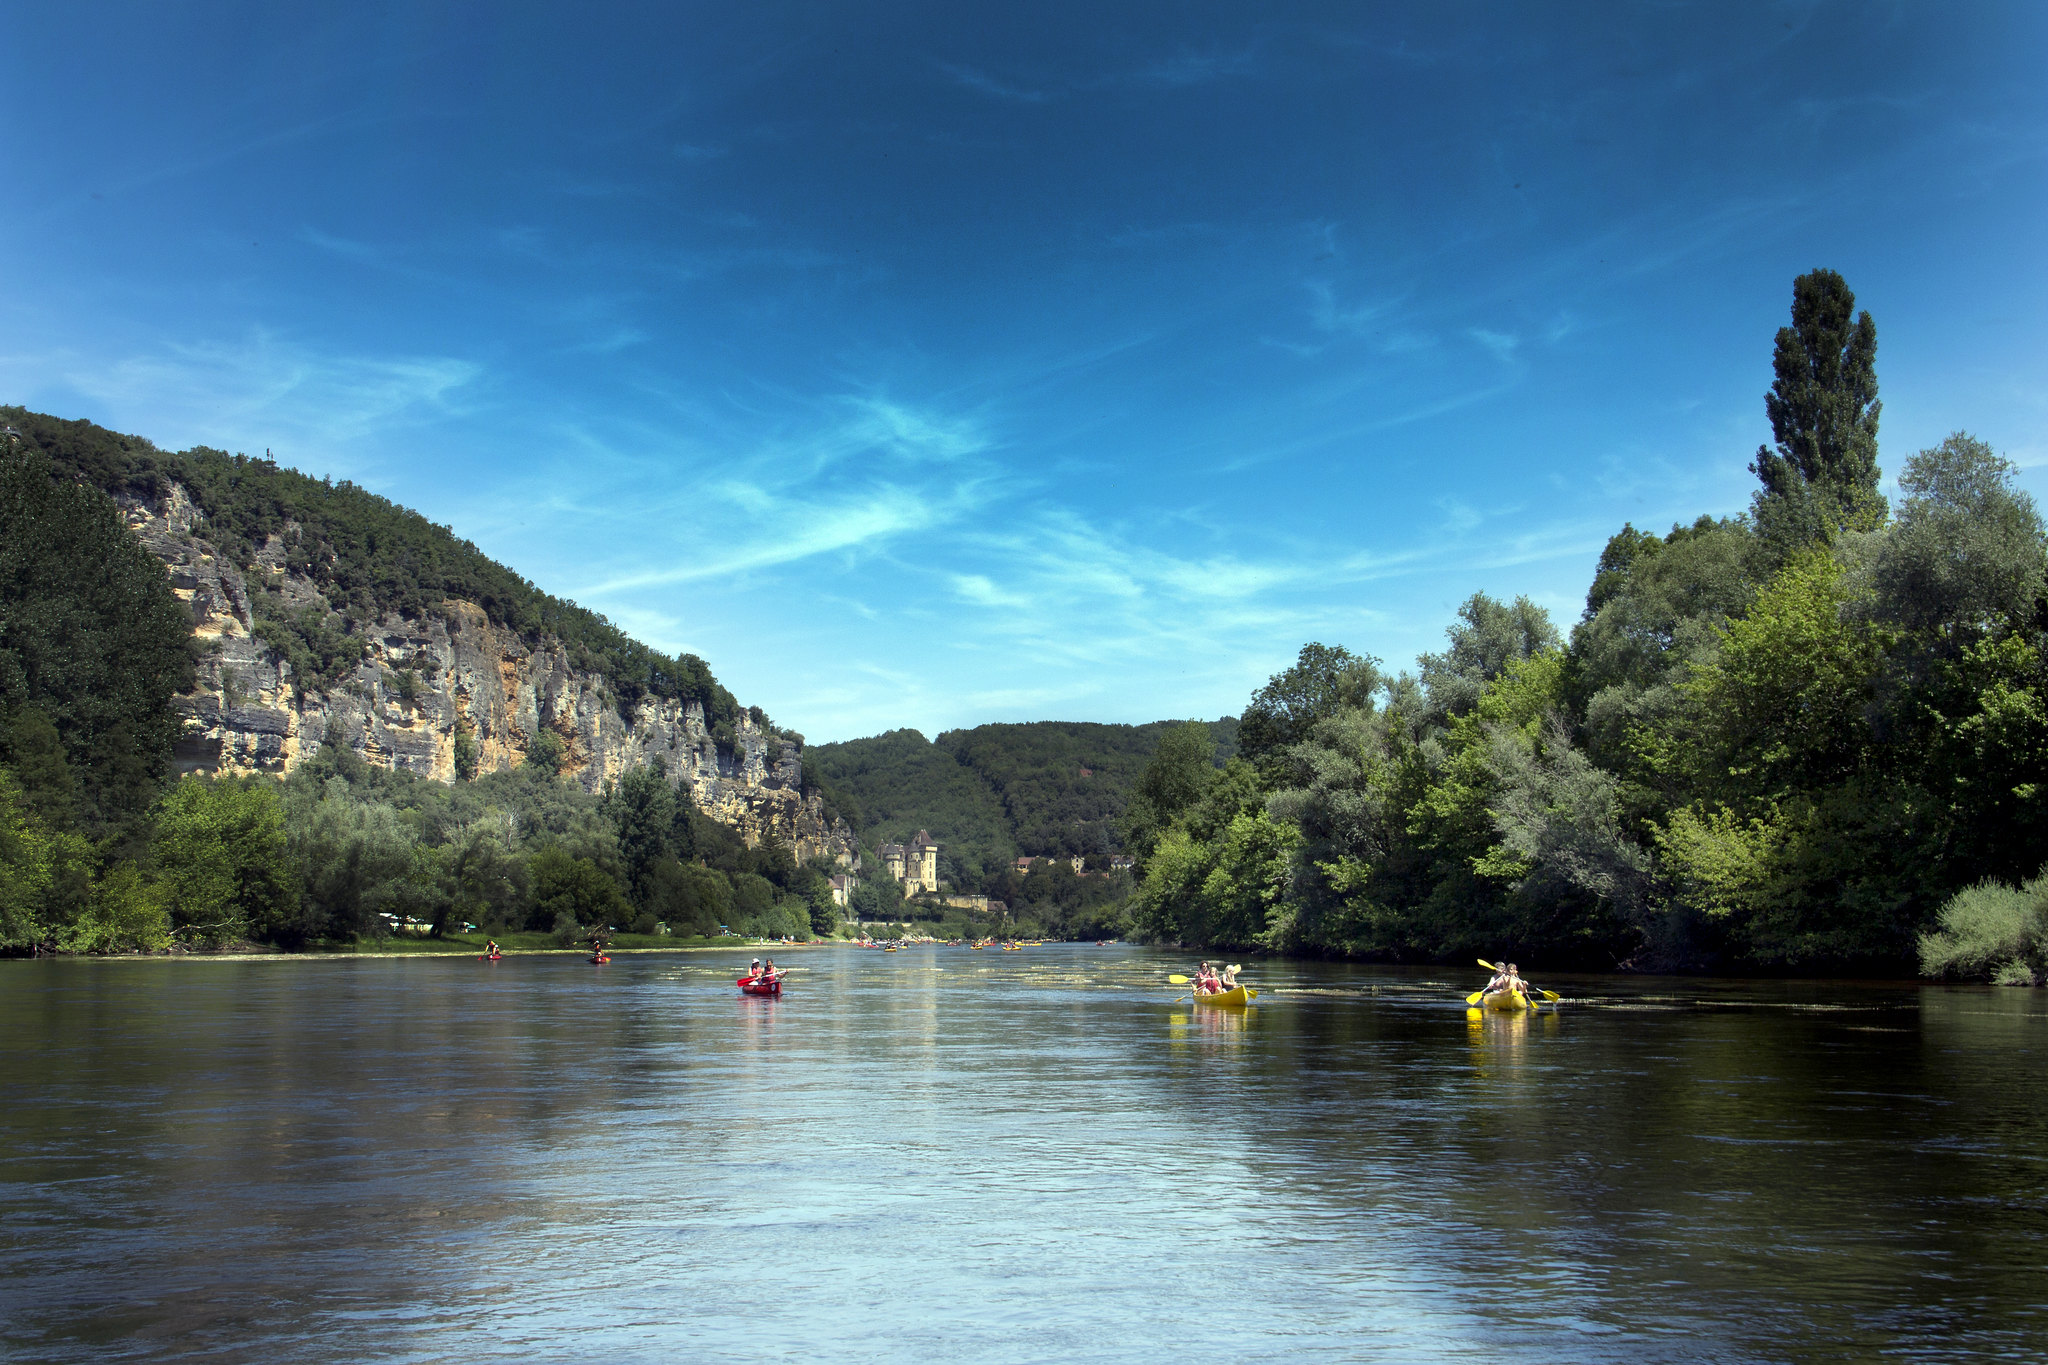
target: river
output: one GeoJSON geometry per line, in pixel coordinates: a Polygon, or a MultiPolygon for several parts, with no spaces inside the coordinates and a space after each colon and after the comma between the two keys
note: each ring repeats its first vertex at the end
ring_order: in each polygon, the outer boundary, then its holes
{"type": "Polygon", "coordinates": [[[1060,945],[1022,950],[801,951],[782,1000],[741,998],[732,977],[748,954],[627,954],[600,968],[578,958],[0,962],[0,1356],[22,1360],[1135,1360],[1284,1353],[1289,1360],[1691,1361],[2040,1359],[2048,1319],[2048,993],[2024,990],[1536,975],[1570,1002],[1540,1016],[1468,1018],[1461,998],[1485,973],[1307,963],[1251,963],[1262,998],[1243,1013],[1178,1005],[1163,978],[1186,961],[1132,947],[1060,945]]]}

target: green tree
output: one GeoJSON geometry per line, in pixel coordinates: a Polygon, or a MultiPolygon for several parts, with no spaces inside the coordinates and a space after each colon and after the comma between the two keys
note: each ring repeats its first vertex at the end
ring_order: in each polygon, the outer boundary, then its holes
{"type": "Polygon", "coordinates": [[[630,769],[608,788],[602,808],[615,829],[626,885],[636,904],[647,905],[648,879],[654,866],[664,858],[676,858],[675,833],[678,823],[678,805],[674,791],[660,768],[650,764],[630,769]]]}
{"type": "Polygon", "coordinates": [[[534,902],[530,927],[550,929],[565,918],[584,926],[613,927],[631,911],[615,879],[592,858],[576,856],[560,845],[549,845],[534,853],[528,861],[534,902]]]}
{"type": "Polygon", "coordinates": [[[559,775],[567,758],[568,750],[562,738],[551,729],[541,728],[530,740],[525,750],[525,762],[533,767],[536,771],[551,777],[559,775]]]}
{"type": "Polygon", "coordinates": [[[1334,713],[1339,706],[1361,704],[1383,685],[1377,659],[1352,654],[1348,649],[1311,642],[1303,646],[1294,665],[1271,678],[1250,700],[1238,724],[1238,751],[1246,759],[1258,765],[1306,736],[1317,722],[1334,713]]]}
{"type": "Polygon", "coordinates": [[[142,813],[168,768],[180,722],[170,707],[172,697],[192,686],[193,664],[190,611],[173,594],[162,565],[128,529],[110,498],[92,487],[54,477],[50,461],[31,451],[0,447],[0,714],[32,706],[54,725],[78,788],[80,815],[97,830],[142,813]]]}
{"type": "Polygon", "coordinates": [[[1912,850],[1924,846],[1923,815],[1872,724],[1890,631],[1857,618],[1842,562],[1824,548],[1800,553],[1766,585],[1746,615],[1725,627],[1717,657],[1684,684],[1685,703],[1666,730],[1638,732],[1651,766],[1673,783],[1671,810],[1658,835],[1658,846],[1681,899],[1728,933],[1738,950],[1759,962],[1868,962],[1908,954],[1928,873],[1912,850]]]}
{"type": "Polygon", "coordinates": [[[2031,625],[2048,583],[2048,545],[2044,545],[2043,523],[2031,497],[2012,486],[2017,468],[1981,441],[1957,431],[1939,445],[1912,456],[1899,477],[1906,497],[1895,524],[1876,542],[1870,560],[1873,615],[1916,633],[1949,655],[1980,638],[2031,625]]]}
{"type": "Polygon", "coordinates": [[[277,784],[268,779],[207,779],[188,776],[173,786],[158,805],[153,850],[175,930],[181,937],[216,944],[244,938],[271,938],[294,923],[298,906],[277,784]]]}
{"type": "Polygon", "coordinates": [[[1775,380],[1765,400],[1776,449],[1761,446],[1751,467],[1762,483],[1755,505],[1756,520],[1767,541],[1783,555],[1844,530],[1872,530],[1883,523],[1888,508],[1878,489],[1877,432],[1881,407],[1874,364],[1877,334],[1869,312],[1856,313],[1854,296],[1838,272],[1818,268],[1794,279],[1791,325],[1778,331],[1773,361],[1775,380]]]}
{"type": "Polygon", "coordinates": [[[8,770],[0,767],[0,953],[27,953],[54,949],[84,907],[90,892],[90,845],[79,835],[54,828],[36,811],[8,770]]]}
{"type": "Polygon", "coordinates": [[[1424,655],[1417,661],[1434,718],[1440,723],[1471,710],[1488,683],[1504,674],[1515,662],[1558,647],[1562,641],[1546,610],[1522,595],[1507,605],[1477,592],[1457,609],[1458,619],[1446,632],[1450,645],[1443,653],[1424,655]]]}
{"type": "Polygon", "coordinates": [[[1198,802],[1218,777],[1215,764],[1216,742],[1208,725],[1190,720],[1166,731],[1131,795],[1121,825],[1125,845],[1140,859],[1148,857],[1162,832],[1175,818],[1198,802]]]}
{"type": "Polygon", "coordinates": [[[284,946],[297,947],[317,939],[350,939],[360,936],[382,936],[386,926],[382,916],[431,919],[447,898],[436,893],[433,854],[421,846],[417,827],[387,802],[359,797],[339,778],[330,780],[316,793],[294,789],[287,804],[286,839],[300,892],[298,914],[277,925],[273,936],[284,946]]]}

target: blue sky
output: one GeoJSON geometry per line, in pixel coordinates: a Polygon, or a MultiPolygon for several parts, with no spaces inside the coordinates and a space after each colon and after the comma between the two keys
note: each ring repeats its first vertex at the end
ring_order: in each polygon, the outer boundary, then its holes
{"type": "Polygon", "coordinates": [[[1409,664],[1472,591],[1533,596],[1568,625],[1609,532],[1746,507],[1774,336],[1799,271],[1838,268],[1879,322],[1885,467],[1963,427],[1994,443],[2048,496],[2048,81],[2048,7],[2032,4],[856,5],[455,6],[5,5],[0,398],[185,445],[259,452],[390,495],[663,648],[699,652],[740,696],[815,740],[1033,718],[1133,721],[1227,713],[1312,638],[1409,664]]]}

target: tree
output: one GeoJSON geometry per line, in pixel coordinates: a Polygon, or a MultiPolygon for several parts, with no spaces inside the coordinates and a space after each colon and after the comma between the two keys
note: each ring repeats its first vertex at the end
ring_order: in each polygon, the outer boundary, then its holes
{"type": "Polygon", "coordinates": [[[550,776],[558,776],[567,757],[567,747],[562,738],[551,729],[542,728],[531,739],[525,749],[525,761],[538,771],[550,776]]]}
{"type": "Polygon", "coordinates": [[[271,937],[293,920],[297,900],[284,828],[283,809],[275,783],[267,779],[207,779],[189,775],[176,784],[158,805],[154,849],[176,932],[199,942],[222,943],[249,937],[271,937]]]}
{"type": "Polygon", "coordinates": [[[1791,325],[1778,331],[1773,362],[1775,382],[1764,400],[1776,448],[1760,447],[1751,468],[1763,485],[1756,498],[1754,515],[1767,540],[1783,554],[1846,529],[1871,530],[1883,523],[1888,508],[1878,489],[1877,436],[1880,408],[1875,370],[1876,329],[1869,312],[1855,313],[1855,297],[1838,272],[1818,268],[1794,279],[1791,325]]]}
{"type": "Polygon", "coordinates": [[[589,857],[577,857],[559,844],[548,846],[533,854],[529,862],[534,901],[530,925],[535,928],[553,928],[566,921],[577,925],[611,927],[630,910],[614,878],[589,857]]]}
{"type": "Polygon", "coordinates": [[[1126,809],[1121,829],[1125,843],[1140,859],[1149,855],[1167,825],[1202,797],[1216,778],[1214,737],[1207,725],[1190,720],[1167,731],[1137,784],[1126,809]]]}
{"type": "Polygon", "coordinates": [[[1522,595],[1508,605],[1477,592],[1457,609],[1458,621],[1446,630],[1451,646],[1443,653],[1420,656],[1419,666],[1432,711],[1439,723],[1472,709],[1487,684],[1505,673],[1515,662],[1558,647],[1561,639],[1546,610],[1522,595]]]}
{"type": "Polygon", "coordinates": [[[2017,468],[1981,441],[1957,431],[1939,445],[1912,456],[1899,479],[1906,498],[1895,525],[1879,541],[1870,565],[1875,615],[1945,644],[1951,653],[1978,638],[2031,623],[2048,581],[2048,549],[2044,549],[2042,520],[2031,497],[2011,485],[2017,468]]]}
{"type": "Polygon", "coordinates": [[[303,788],[289,792],[285,835],[300,890],[298,914],[277,926],[275,937],[286,946],[299,946],[314,940],[380,936],[384,930],[383,913],[406,919],[448,903],[427,881],[431,852],[422,848],[416,826],[387,803],[358,798],[343,780],[331,778],[311,801],[303,788]]]}
{"type": "Polygon", "coordinates": [[[615,828],[627,889],[638,904],[647,904],[647,879],[654,865],[665,857],[676,857],[675,838],[678,813],[675,792],[659,769],[650,764],[630,769],[607,791],[603,809],[615,828]]]}
{"type": "Polygon", "coordinates": [[[79,813],[91,829],[104,829],[145,810],[165,773],[181,726],[169,703],[193,683],[192,617],[172,591],[162,565],[128,529],[110,498],[93,488],[53,478],[50,462],[35,452],[0,448],[0,714],[33,706],[55,726],[79,789],[79,813]]]}
{"type": "Polygon", "coordinates": [[[1312,643],[1303,646],[1293,667],[1274,675],[1251,699],[1239,721],[1239,753],[1256,764],[1306,737],[1317,722],[1333,713],[1341,705],[1364,705],[1383,682],[1377,658],[1355,655],[1345,648],[1312,643]]]}

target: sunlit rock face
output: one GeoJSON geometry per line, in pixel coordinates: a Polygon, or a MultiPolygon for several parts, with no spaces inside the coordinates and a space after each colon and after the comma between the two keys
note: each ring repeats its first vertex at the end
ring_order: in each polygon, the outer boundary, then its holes
{"type": "Polygon", "coordinates": [[[699,702],[644,698],[623,715],[602,674],[574,668],[557,641],[530,643],[489,621],[481,607],[451,598],[416,621],[389,614],[367,636],[367,651],[353,673],[321,691],[298,689],[289,661],[256,636],[251,592],[276,591],[285,611],[329,605],[315,582],[288,568],[281,540],[272,536],[247,573],[219,559],[204,537],[204,517],[176,483],[158,499],[121,498],[131,529],[165,564],[174,592],[191,607],[195,634],[203,647],[196,689],[178,702],[187,719],[177,758],[182,771],[284,774],[316,752],[327,738],[346,745],[368,763],[448,783],[456,779],[457,734],[471,736],[480,773],[520,767],[528,744],[545,727],[563,740],[565,776],[594,793],[630,769],[660,760],[671,782],[689,791],[705,814],[740,833],[751,846],[768,836],[790,845],[798,858],[850,858],[857,846],[844,820],[825,821],[821,799],[802,795],[802,747],[740,715],[730,750],[713,741],[699,702]]]}

